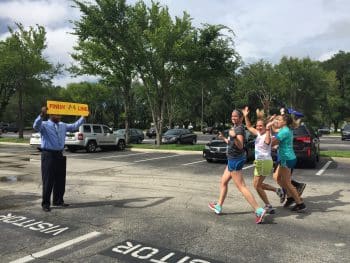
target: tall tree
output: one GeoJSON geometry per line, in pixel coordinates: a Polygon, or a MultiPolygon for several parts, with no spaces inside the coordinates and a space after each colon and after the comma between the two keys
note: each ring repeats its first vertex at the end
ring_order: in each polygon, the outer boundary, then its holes
{"type": "MultiPolygon", "coordinates": [[[[130,27],[131,7],[127,5],[125,0],[102,0],[96,1],[96,5],[85,1],[73,0],[82,13],[81,20],[75,22],[74,34],[78,36],[78,44],[74,48],[76,52],[71,56],[80,64],[72,68],[72,72],[76,74],[86,74],[95,75],[101,77],[104,83],[111,87],[115,87],[117,92],[122,94],[125,116],[125,127],[128,131],[130,122],[131,107],[133,100],[132,82],[135,75],[135,51],[134,40],[135,36],[131,32],[130,27]]],[[[126,132],[127,137],[129,132],[126,132]]]]}
{"type": "Polygon", "coordinates": [[[144,2],[140,1],[134,6],[132,34],[138,36],[137,41],[137,63],[138,73],[142,81],[150,108],[157,135],[156,139],[158,146],[160,143],[160,136],[164,121],[167,99],[173,92],[176,88],[177,79],[183,70],[185,57],[184,52],[191,43],[192,39],[193,31],[191,24],[191,20],[188,14],[184,13],[183,17],[176,17],[173,21],[166,7],[162,7],[157,3],[152,2],[151,6],[147,7],[144,2]]]}
{"type": "Polygon", "coordinates": [[[22,24],[16,24],[17,30],[10,28],[9,29],[11,35],[0,45],[5,51],[0,58],[0,82],[1,90],[6,90],[6,96],[10,96],[16,92],[18,99],[18,115],[19,137],[23,139],[23,108],[24,96],[25,96],[36,91],[36,88],[51,84],[51,80],[58,71],[61,65],[54,66],[44,58],[43,53],[46,47],[46,33],[44,27],[40,26],[35,27],[30,27],[26,31],[22,24]]]}
{"type": "Polygon", "coordinates": [[[240,69],[240,74],[239,82],[240,90],[244,91],[247,95],[251,95],[255,96],[259,99],[259,103],[261,107],[257,107],[263,109],[267,115],[270,113],[270,108],[275,98],[279,96],[280,90],[280,79],[279,75],[275,70],[272,64],[261,60],[256,63],[251,64],[240,69]]]}
{"type": "Polygon", "coordinates": [[[334,55],[331,59],[323,62],[322,65],[325,69],[331,71],[331,70],[336,72],[336,77],[338,81],[338,93],[340,97],[341,102],[335,110],[335,111],[339,112],[339,120],[337,121],[342,121],[346,119],[350,120],[350,104],[348,103],[350,100],[350,52],[339,51],[338,53],[334,55]]]}

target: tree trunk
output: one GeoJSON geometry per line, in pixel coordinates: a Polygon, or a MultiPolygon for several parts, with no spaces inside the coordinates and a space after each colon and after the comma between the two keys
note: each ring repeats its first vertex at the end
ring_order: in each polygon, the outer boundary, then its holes
{"type": "Polygon", "coordinates": [[[19,87],[18,90],[18,123],[18,127],[19,131],[18,138],[23,139],[23,106],[23,92],[22,87],[19,87]]]}

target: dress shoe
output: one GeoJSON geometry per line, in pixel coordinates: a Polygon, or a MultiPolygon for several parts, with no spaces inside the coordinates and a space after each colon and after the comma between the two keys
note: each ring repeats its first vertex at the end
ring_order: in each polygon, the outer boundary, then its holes
{"type": "Polygon", "coordinates": [[[51,210],[52,209],[48,206],[43,206],[42,209],[44,212],[50,212],[51,210]]]}
{"type": "Polygon", "coordinates": [[[61,203],[53,203],[53,206],[66,207],[70,206],[69,205],[69,204],[63,202],[61,203]]]}

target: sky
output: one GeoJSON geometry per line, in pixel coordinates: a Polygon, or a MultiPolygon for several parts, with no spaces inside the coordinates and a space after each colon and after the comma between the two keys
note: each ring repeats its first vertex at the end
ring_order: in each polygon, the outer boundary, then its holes
{"type": "MultiPolygon", "coordinates": [[[[193,24],[199,28],[204,23],[225,25],[232,29],[235,34],[235,48],[246,64],[253,63],[261,59],[274,63],[278,63],[282,56],[309,57],[314,60],[325,61],[340,50],[350,52],[350,0],[345,0],[159,0],[162,6],[167,5],[172,16],[182,16],[184,10],[193,18],[193,24]]],[[[0,0],[0,41],[9,36],[8,26],[14,27],[14,22],[21,22],[25,27],[39,25],[45,26],[47,33],[47,48],[44,53],[47,59],[53,63],[62,63],[68,66],[74,62],[70,56],[76,41],[75,36],[71,35],[73,25],[70,21],[79,20],[80,13],[77,9],[72,7],[72,2],[68,0],[0,0]]],[[[66,73],[54,79],[54,84],[64,86],[69,83],[83,81],[93,81],[96,77],[88,76],[73,77],[66,73]]],[[[126,0],[131,4],[136,0],[126,0]]],[[[145,0],[146,4],[151,1],[145,0]]]]}

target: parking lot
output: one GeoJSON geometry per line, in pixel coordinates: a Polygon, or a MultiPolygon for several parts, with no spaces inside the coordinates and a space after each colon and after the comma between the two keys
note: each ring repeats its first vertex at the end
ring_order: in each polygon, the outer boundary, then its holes
{"type": "MultiPolygon", "coordinates": [[[[349,249],[350,239],[350,213],[349,176],[350,160],[339,158],[322,158],[316,169],[299,168],[295,172],[295,179],[305,182],[307,186],[303,195],[308,209],[305,214],[296,214],[282,208],[276,195],[269,192],[269,198],[277,208],[277,214],[267,216],[263,225],[255,225],[252,210],[232,184],[221,216],[214,215],[207,207],[208,202],[217,199],[220,178],[224,168],[224,163],[208,163],[202,158],[201,153],[189,152],[121,151],[89,153],[82,152],[72,153],[66,152],[68,163],[65,202],[72,204],[67,208],[53,208],[49,214],[41,211],[40,153],[26,146],[0,145],[0,223],[1,227],[0,240],[1,262],[26,262],[30,260],[37,262],[174,262],[182,263],[227,262],[348,262],[350,257],[349,249]]],[[[251,162],[244,166],[244,173],[248,186],[253,189],[251,184],[253,169],[251,162]]],[[[339,144],[331,138],[322,138],[325,147],[331,148],[339,144]]],[[[272,178],[267,178],[268,182],[273,184],[272,178]]]]}

